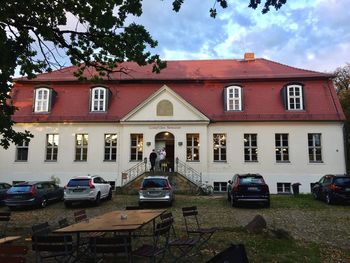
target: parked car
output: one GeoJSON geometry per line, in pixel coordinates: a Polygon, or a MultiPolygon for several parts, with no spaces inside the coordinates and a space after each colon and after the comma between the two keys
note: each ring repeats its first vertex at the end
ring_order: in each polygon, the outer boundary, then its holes
{"type": "Polygon", "coordinates": [[[174,198],[174,191],[171,185],[167,176],[148,176],[143,179],[139,191],[139,205],[141,206],[146,203],[151,203],[160,204],[164,203],[170,205],[172,205],[174,198]]]}
{"type": "Polygon", "coordinates": [[[328,204],[332,204],[338,202],[350,202],[350,176],[344,175],[325,175],[317,182],[316,182],[312,188],[312,193],[315,199],[324,200],[328,204]]]}
{"type": "Polygon", "coordinates": [[[228,181],[227,193],[227,197],[233,207],[238,205],[240,203],[263,203],[266,207],[270,207],[270,194],[268,185],[265,182],[263,178],[260,174],[235,174],[232,179],[233,180],[228,181]]]}
{"type": "Polygon", "coordinates": [[[69,180],[68,184],[65,186],[64,195],[64,203],[66,207],[70,207],[74,202],[92,202],[96,205],[100,205],[99,204],[102,199],[112,200],[112,188],[109,182],[105,181],[102,177],[98,176],[79,176],[69,180]]]}
{"type": "Polygon", "coordinates": [[[4,200],[6,196],[6,192],[7,192],[10,187],[11,189],[11,185],[7,183],[0,182],[0,204],[2,205],[4,204],[4,200]]]}
{"type": "Polygon", "coordinates": [[[46,181],[32,181],[30,182],[24,182],[13,185],[6,193],[5,204],[7,206],[11,209],[18,207],[38,206],[43,208],[47,206],[47,204],[54,201],[58,201],[63,199],[63,188],[58,186],[54,182],[46,181]]]}

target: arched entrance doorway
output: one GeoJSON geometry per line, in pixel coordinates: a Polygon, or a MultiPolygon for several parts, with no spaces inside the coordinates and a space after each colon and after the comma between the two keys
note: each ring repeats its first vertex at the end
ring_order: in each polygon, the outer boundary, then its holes
{"type": "Polygon", "coordinates": [[[164,148],[166,152],[166,160],[168,164],[168,171],[174,171],[174,136],[172,133],[168,132],[162,132],[155,135],[155,149],[157,153],[159,159],[159,151],[164,148]]]}

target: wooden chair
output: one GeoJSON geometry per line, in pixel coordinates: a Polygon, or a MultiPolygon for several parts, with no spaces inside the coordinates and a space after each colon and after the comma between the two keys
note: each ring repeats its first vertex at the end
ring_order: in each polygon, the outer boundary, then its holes
{"type": "Polygon", "coordinates": [[[0,237],[2,237],[6,235],[7,227],[9,222],[11,218],[11,212],[0,212],[0,222],[2,222],[2,229],[1,227],[0,237]]]}
{"type": "Polygon", "coordinates": [[[33,237],[35,235],[47,235],[52,232],[51,231],[49,224],[47,223],[49,222],[46,222],[38,224],[32,226],[32,233],[33,237]]]}
{"type": "Polygon", "coordinates": [[[42,262],[47,259],[53,259],[59,262],[70,262],[70,260],[74,258],[75,249],[75,245],[73,242],[72,236],[68,235],[46,235],[42,236],[38,235],[34,235],[32,238],[32,248],[36,255],[36,262],[42,262]]]}
{"type": "Polygon", "coordinates": [[[62,228],[66,227],[70,225],[67,218],[63,218],[59,220],[58,223],[59,227],[62,228]]]}
{"type": "Polygon", "coordinates": [[[187,236],[183,237],[177,237],[177,235],[174,226],[174,220],[173,216],[171,212],[167,212],[159,216],[163,222],[166,221],[170,221],[171,223],[172,235],[170,235],[169,244],[168,242],[169,250],[169,251],[172,256],[173,262],[182,261],[198,254],[202,257],[200,250],[197,249],[191,256],[190,253],[191,252],[195,249],[199,242],[199,241],[198,237],[197,239],[191,238],[187,236]],[[179,249],[178,250],[180,253],[176,255],[172,254],[171,248],[179,249]]]}
{"type": "Polygon", "coordinates": [[[90,239],[90,252],[93,257],[93,262],[99,262],[98,259],[103,259],[106,254],[112,254],[115,261],[115,257],[127,257],[127,261],[131,263],[131,238],[128,236],[115,236],[113,237],[96,237],[90,239]]]}
{"type": "Polygon", "coordinates": [[[0,246],[0,262],[7,263],[25,263],[26,261],[25,255],[27,254],[28,250],[29,249],[25,246],[1,245],[3,246],[0,246]]]}
{"type": "Polygon", "coordinates": [[[148,258],[151,262],[156,262],[156,258],[160,255],[163,261],[165,254],[168,249],[169,238],[170,230],[172,222],[168,220],[163,222],[157,223],[154,233],[153,243],[151,244],[145,244],[133,251],[132,250],[132,255],[138,257],[144,257],[148,258]]]}
{"type": "MultiPolygon", "coordinates": [[[[209,228],[205,228],[201,227],[199,222],[198,215],[198,211],[196,206],[193,206],[189,207],[184,207],[182,208],[183,216],[185,224],[186,231],[188,236],[191,237],[195,236],[199,239],[198,243],[199,241],[198,247],[203,247],[201,246],[207,245],[207,243],[215,232],[217,231],[217,228],[213,227],[209,228]]],[[[209,250],[211,250],[215,256],[215,251],[210,248],[212,247],[208,246],[207,246],[209,250]]]]}

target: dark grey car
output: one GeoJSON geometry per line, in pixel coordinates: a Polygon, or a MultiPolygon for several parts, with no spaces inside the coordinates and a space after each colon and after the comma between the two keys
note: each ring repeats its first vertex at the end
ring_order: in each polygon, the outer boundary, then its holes
{"type": "Polygon", "coordinates": [[[25,182],[16,184],[11,187],[7,192],[5,201],[5,205],[10,208],[21,207],[38,206],[44,208],[50,202],[63,200],[63,188],[50,181],[34,181],[32,182],[25,182]]]}
{"type": "Polygon", "coordinates": [[[6,196],[6,193],[9,188],[11,188],[11,185],[10,184],[1,182],[0,185],[0,204],[2,205],[4,204],[4,200],[6,196]]]}

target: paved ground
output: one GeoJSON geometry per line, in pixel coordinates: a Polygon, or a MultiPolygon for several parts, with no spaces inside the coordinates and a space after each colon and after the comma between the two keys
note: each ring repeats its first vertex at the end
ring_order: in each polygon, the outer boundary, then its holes
{"type": "MultiPolygon", "coordinates": [[[[196,204],[201,212],[207,215],[202,217],[203,221],[210,220],[212,225],[222,227],[235,227],[244,226],[257,214],[261,214],[267,221],[269,228],[283,228],[290,232],[292,236],[296,239],[326,244],[339,247],[346,249],[350,249],[350,206],[327,206],[323,209],[309,209],[285,208],[272,205],[270,209],[231,208],[226,200],[224,196],[200,197],[177,196],[174,205],[171,209],[175,217],[180,221],[181,215],[181,206],[187,205],[196,204]],[[207,206],[211,201],[214,206],[208,208],[207,206]],[[206,200],[212,200],[207,203],[206,200]]],[[[62,218],[67,217],[70,222],[73,222],[73,212],[82,208],[82,207],[65,208],[63,202],[59,202],[51,205],[43,209],[35,209],[17,210],[12,212],[12,216],[8,228],[8,234],[18,234],[29,238],[31,234],[31,226],[35,224],[48,221],[52,229],[58,228],[58,221],[62,218]]],[[[104,201],[97,207],[87,205],[83,206],[87,211],[88,217],[93,217],[106,212],[124,208],[125,206],[137,204],[137,196],[133,195],[118,195],[113,197],[113,201],[104,201]]],[[[0,211],[8,211],[8,207],[1,207],[0,211]]],[[[177,227],[183,227],[182,223],[178,221],[177,227]]],[[[30,241],[22,242],[30,246],[30,241]]]]}

